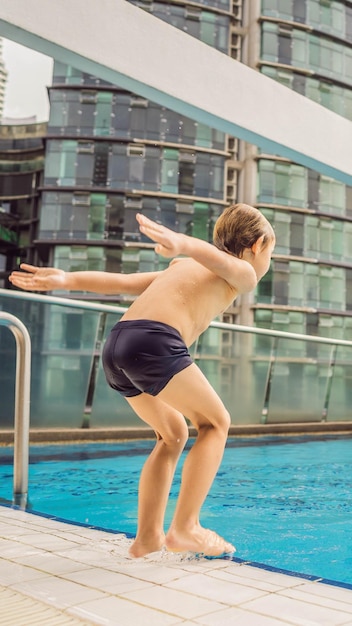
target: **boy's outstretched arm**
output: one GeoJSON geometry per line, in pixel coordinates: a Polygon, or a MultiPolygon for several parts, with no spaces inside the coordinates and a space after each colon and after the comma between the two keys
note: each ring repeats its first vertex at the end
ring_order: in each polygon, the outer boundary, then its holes
{"type": "Polygon", "coordinates": [[[156,242],[155,251],[162,256],[169,258],[180,255],[184,255],[192,258],[226,281],[240,293],[245,293],[251,291],[256,287],[258,280],[254,269],[250,263],[220,250],[213,245],[202,240],[179,233],[177,233],[161,225],[138,213],[136,217],[139,224],[140,231],[151,239],[156,242]]]}
{"type": "Polygon", "coordinates": [[[54,290],[83,291],[108,295],[126,294],[133,295],[138,295],[144,291],[151,283],[160,272],[125,274],[95,271],[64,272],[62,269],[38,267],[23,263],[20,267],[22,271],[14,271],[9,277],[9,281],[15,286],[25,290],[34,291],[50,291],[54,290]]]}

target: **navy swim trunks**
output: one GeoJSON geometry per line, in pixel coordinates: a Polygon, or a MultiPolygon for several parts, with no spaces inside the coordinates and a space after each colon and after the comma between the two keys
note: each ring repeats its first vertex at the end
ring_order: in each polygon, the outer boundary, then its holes
{"type": "Polygon", "coordinates": [[[108,385],[126,397],[136,396],[144,392],[155,396],[166,386],[173,376],[193,363],[192,359],[180,334],[175,328],[160,322],[142,319],[121,321],[114,326],[108,337],[103,350],[102,360],[106,378],[108,385]]]}

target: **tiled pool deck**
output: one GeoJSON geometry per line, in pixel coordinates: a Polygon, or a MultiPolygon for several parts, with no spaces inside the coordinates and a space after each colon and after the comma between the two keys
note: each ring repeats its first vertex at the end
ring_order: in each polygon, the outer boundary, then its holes
{"type": "Polygon", "coordinates": [[[228,560],[185,559],[178,555],[159,553],[148,559],[131,560],[127,555],[129,541],[123,536],[49,519],[0,505],[0,625],[10,626],[99,624],[106,626],[167,626],[171,625],[228,626],[277,626],[287,624],[305,626],[352,626],[352,590],[297,576],[284,574],[228,560]]]}

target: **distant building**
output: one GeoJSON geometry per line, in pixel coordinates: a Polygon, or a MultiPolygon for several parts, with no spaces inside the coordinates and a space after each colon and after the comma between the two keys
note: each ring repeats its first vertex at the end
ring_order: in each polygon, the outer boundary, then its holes
{"type": "Polygon", "coordinates": [[[44,168],[44,140],[46,133],[46,124],[33,124],[31,118],[27,120],[16,120],[17,124],[0,124],[0,287],[6,286],[6,277],[10,271],[18,266],[19,261],[36,262],[36,256],[34,242],[38,224],[38,212],[39,190],[44,168]]]}
{"type": "Polygon", "coordinates": [[[1,37],[0,40],[0,120],[1,120],[4,108],[5,97],[5,93],[7,78],[7,73],[3,59],[2,50],[3,45],[3,41],[1,37]]]}

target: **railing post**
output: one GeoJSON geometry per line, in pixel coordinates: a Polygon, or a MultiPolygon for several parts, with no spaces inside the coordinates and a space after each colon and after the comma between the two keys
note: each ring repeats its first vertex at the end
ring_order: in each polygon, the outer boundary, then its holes
{"type": "Polygon", "coordinates": [[[30,414],[30,388],[31,366],[31,340],[27,329],[21,321],[13,315],[5,312],[0,312],[0,324],[8,327],[14,335],[16,342],[16,371],[15,394],[14,439],[14,467],[13,490],[13,502],[22,508],[26,508],[28,491],[29,436],[30,414]]]}
{"type": "Polygon", "coordinates": [[[279,337],[274,337],[269,361],[268,368],[266,383],[265,388],[264,401],[261,416],[261,423],[266,425],[268,416],[270,399],[272,381],[276,362],[279,337]]]}

